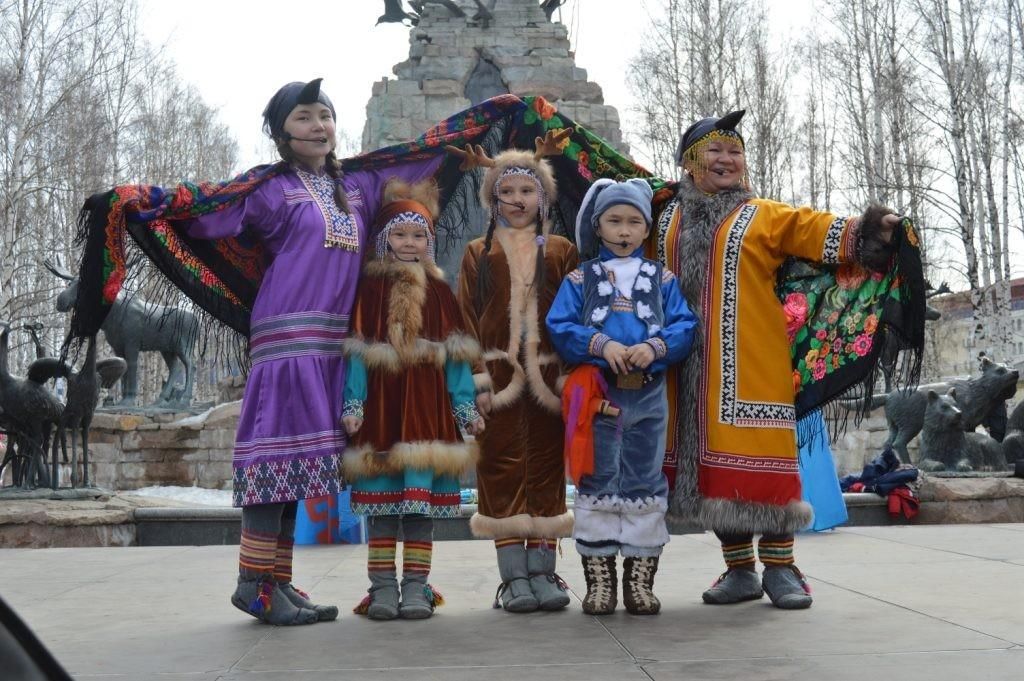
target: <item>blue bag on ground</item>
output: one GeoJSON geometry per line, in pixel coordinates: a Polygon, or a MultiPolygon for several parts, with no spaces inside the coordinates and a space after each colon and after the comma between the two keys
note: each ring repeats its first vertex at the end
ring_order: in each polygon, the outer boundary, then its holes
{"type": "Polygon", "coordinates": [[[365,524],[362,518],[352,513],[350,507],[350,490],[346,489],[336,495],[309,499],[298,502],[295,533],[295,543],[299,545],[316,544],[357,544],[366,542],[365,524]]]}
{"type": "Polygon", "coordinates": [[[798,438],[800,445],[798,455],[803,498],[814,510],[814,520],[809,529],[816,531],[824,531],[845,523],[849,518],[838,480],[829,441],[827,428],[820,410],[808,415],[798,423],[798,438]]]}

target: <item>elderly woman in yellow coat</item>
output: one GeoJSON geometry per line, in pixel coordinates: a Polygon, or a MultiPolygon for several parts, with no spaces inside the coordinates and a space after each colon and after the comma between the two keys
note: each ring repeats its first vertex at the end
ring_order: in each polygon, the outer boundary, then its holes
{"type": "Polygon", "coordinates": [[[702,596],[707,604],[725,604],[760,598],[766,590],[774,606],[786,609],[807,608],[812,600],[804,578],[795,565],[793,553],[794,532],[811,524],[811,508],[802,500],[797,458],[795,390],[785,314],[775,292],[777,272],[789,256],[829,264],[858,262],[874,270],[889,269],[889,243],[899,218],[886,209],[871,207],[863,216],[847,218],[758,198],[749,189],[742,136],[735,130],[744,111],[695,122],[683,135],[676,156],[685,173],[678,192],[662,212],[655,235],[659,258],[678,275],[689,306],[699,315],[703,332],[696,335],[692,354],[678,374],[675,442],[678,470],[669,516],[696,523],[717,533],[728,570],[702,596]],[[754,534],[760,535],[757,554],[765,567],[762,580],[755,570],[754,534]]]}

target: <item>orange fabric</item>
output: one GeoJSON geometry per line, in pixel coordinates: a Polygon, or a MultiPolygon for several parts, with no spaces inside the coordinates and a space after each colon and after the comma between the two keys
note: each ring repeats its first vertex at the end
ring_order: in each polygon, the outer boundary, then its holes
{"type": "Polygon", "coordinates": [[[593,424],[595,415],[602,411],[602,406],[607,404],[605,392],[602,387],[599,368],[593,365],[580,365],[569,373],[562,394],[562,416],[566,427],[564,452],[566,461],[566,472],[576,485],[584,475],[591,475],[594,471],[594,447],[593,424]],[[572,414],[575,405],[576,415],[572,414]]]}

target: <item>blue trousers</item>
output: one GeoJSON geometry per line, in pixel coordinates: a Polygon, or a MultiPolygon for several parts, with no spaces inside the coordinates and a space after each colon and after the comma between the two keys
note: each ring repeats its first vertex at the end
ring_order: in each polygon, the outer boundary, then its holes
{"type": "Polygon", "coordinates": [[[668,483],[662,470],[666,436],[667,404],[664,374],[657,374],[650,383],[637,390],[619,389],[610,380],[608,399],[622,411],[618,418],[597,415],[594,422],[594,474],[582,477],[577,488],[574,535],[579,554],[595,556],[614,555],[621,552],[623,556],[644,557],[660,555],[669,538],[664,518],[667,510],[668,483]]]}

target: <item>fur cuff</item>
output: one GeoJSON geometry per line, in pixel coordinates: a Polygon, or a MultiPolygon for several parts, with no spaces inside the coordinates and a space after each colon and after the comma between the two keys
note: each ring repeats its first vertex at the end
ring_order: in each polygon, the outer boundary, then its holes
{"type": "Polygon", "coordinates": [[[813,522],[813,509],[804,501],[794,501],[784,505],[756,503],[717,498],[674,498],[667,521],[674,526],[684,523],[694,523],[702,528],[729,534],[753,533],[758,534],[790,534],[807,528],[813,522]]]}
{"type": "Polygon", "coordinates": [[[568,510],[564,513],[556,516],[546,517],[535,516],[531,517],[531,531],[527,536],[528,538],[553,539],[571,537],[573,533],[574,521],[574,515],[573,511],[568,510]]]}
{"type": "Polygon", "coordinates": [[[620,512],[621,499],[616,496],[599,498],[589,495],[578,495],[574,505],[575,524],[572,535],[574,539],[591,542],[610,541],[617,541],[621,531],[622,520],[620,512]]]}
{"type": "Polygon", "coordinates": [[[466,362],[472,364],[481,358],[482,354],[479,344],[475,339],[467,335],[460,333],[455,333],[445,338],[444,345],[448,360],[466,362]]]}
{"type": "Polygon", "coordinates": [[[667,503],[663,504],[652,504],[646,512],[632,514],[624,512],[621,518],[621,530],[619,538],[620,544],[635,547],[651,548],[664,546],[669,540],[669,535],[665,520],[665,512],[667,508],[667,503]],[[662,506],[659,511],[658,506],[662,506]]]}
{"type": "Polygon", "coordinates": [[[867,268],[877,272],[887,272],[890,268],[891,259],[893,254],[893,241],[886,243],[879,236],[882,230],[882,218],[887,215],[895,213],[892,209],[876,204],[872,204],[865,211],[859,222],[859,232],[856,249],[857,260],[867,268]]]}
{"type": "Polygon", "coordinates": [[[573,536],[574,515],[571,510],[557,516],[543,517],[520,514],[503,518],[496,518],[476,513],[470,518],[470,529],[474,537],[484,539],[494,539],[508,537],[515,537],[545,539],[554,539],[573,536]]]}
{"type": "Polygon", "coordinates": [[[493,392],[493,381],[489,373],[475,373],[473,376],[473,380],[476,393],[478,394],[486,392],[493,392]]]}
{"type": "Polygon", "coordinates": [[[388,452],[378,453],[369,445],[348,449],[343,453],[342,468],[346,480],[350,481],[388,475],[396,475],[407,469],[432,470],[435,474],[457,476],[476,463],[479,453],[477,442],[457,443],[449,443],[437,441],[426,442],[405,442],[395,444],[388,452]]]}
{"type": "Polygon", "coordinates": [[[409,366],[421,364],[432,364],[442,369],[447,360],[473,362],[480,357],[479,345],[471,338],[462,334],[454,334],[441,342],[417,338],[409,351],[401,353],[389,342],[367,342],[362,339],[351,337],[343,341],[343,351],[346,356],[354,356],[362,359],[368,370],[377,370],[392,373],[399,373],[409,366]]]}
{"type": "Polygon", "coordinates": [[[481,539],[495,539],[511,537],[525,538],[530,535],[531,523],[531,517],[526,514],[521,514],[503,518],[497,518],[476,513],[470,518],[470,530],[474,537],[481,539]]]}

